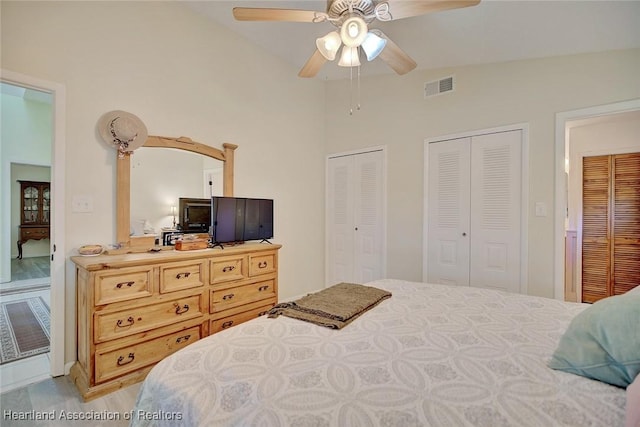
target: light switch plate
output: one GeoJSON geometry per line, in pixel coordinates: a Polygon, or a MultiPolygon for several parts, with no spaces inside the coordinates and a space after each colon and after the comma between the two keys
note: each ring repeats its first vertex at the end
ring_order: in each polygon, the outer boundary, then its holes
{"type": "Polygon", "coordinates": [[[547,215],[547,210],[546,203],[542,202],[536,202],[535,205],[535,215],[538,217],[546,217],[547,215]]]}
{"type": "Polygon", "coordinates": [[[93,198],[88,195],[75,195],[72,199],[72,212],[77,213],[88,213],[93,212],[93,198]]]}

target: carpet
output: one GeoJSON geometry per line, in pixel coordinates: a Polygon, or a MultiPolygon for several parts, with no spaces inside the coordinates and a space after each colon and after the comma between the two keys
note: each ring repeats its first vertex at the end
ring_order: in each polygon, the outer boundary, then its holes
{"type": "Polygon", "coordinates": [[[50,344],[50,309],[41,297],[36,297],[19,300],[9,301],[0,303],[0,365],[28,357],[48,352],[50,344]]]}

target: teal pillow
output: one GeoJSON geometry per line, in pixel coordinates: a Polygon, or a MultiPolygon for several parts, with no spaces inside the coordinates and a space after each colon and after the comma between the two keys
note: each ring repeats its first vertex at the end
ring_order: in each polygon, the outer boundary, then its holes
{"type": "Polygon", "coordinates": [[[571,322],[561,339],[548,365],[551,368],[587,377],[621,387],[627,387],[640,372],[640,294],[633,292],[600,300],[577,315],[571,322]]]}

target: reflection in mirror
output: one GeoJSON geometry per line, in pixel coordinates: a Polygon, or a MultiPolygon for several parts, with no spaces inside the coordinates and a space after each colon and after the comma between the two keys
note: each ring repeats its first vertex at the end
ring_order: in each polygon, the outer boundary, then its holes
{"type": "Polygon", "coordinates": [[[162,228],[172,228],[174,219],[172,207],[175,207],[175,220],[179,223],[178,199],[182,197],[195,198],[209,198],[213,195],[219,196],[223,194],[223,162],[206,156],[182,150],[168,148],[142,147],[135,150],[131,157],[131,180],[130,184],[131,192],[131,231],[133,235],[154,234],[160,233],[162,228]]]}

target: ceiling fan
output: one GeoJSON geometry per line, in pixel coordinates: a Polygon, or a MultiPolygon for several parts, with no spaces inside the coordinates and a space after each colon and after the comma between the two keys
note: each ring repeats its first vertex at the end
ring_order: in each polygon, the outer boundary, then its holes
{"type": "Polygon", "coordinates": [[[232,10],[235,19],[241,21],[276,21],[316,23],[331,22],[337,29],[316,40],[316,50],[297,75],[301,77],[315,77],[326,61],[334,61],[341,46],[342,51],[338,65],[348,67],[360,66],[360,48],[364,51],[367,61],[371,61],[378,56],[399,75],[406,74],[417,66],[416,62],[401,49],[379,29],[370,29],[368,25],[377,20],[383,22],[402,19],[439,11],[474,6],[481,0],[327,0],[327,12],[291,9],[237,7],[232,10]]]}

